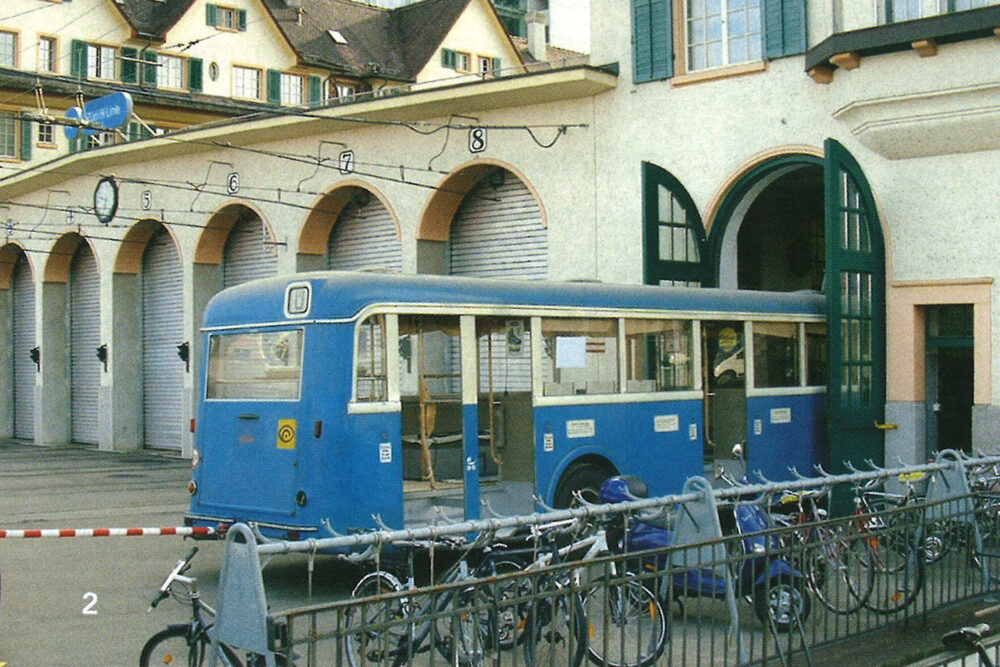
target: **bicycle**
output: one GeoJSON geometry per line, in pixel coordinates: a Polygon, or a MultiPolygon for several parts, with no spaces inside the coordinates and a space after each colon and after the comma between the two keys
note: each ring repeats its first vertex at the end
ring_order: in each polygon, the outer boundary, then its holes
{"type": "Polygon", "coordinates": [[[771,515],[776,525],[791,528],[782,534],[781,546],[790,551],[798,562],[810,589],[827,609],[839,615],[853,614],[866,603],[874,587],[875,571],[869,564],[872,560],[869,542],[857,528],[856,522],[842,523],[835,527],[827,524],[827,512],[821,505],[820,499],[827,493],[818,489],[813,491],[785,492],[772,509],[771,515]],[[786,512],[787,506],[795,506],[796,512],[786,512]]]}
{"type": "MultiPolygon", "coordinates": [[[[210,652],[213,641],[213,624],[206,620],[205,616],[215,617],[215,610],[201,599],[196,578],[184,574],[191,568],[191,561],[198,551],[198,547],[193,547],[189,553],[179,561],[161,585],[157,594],[150,603],[149,613],[169,596],[182,604],[188,604],[191,608],[191,620],[183,624],[173,624],[151,636],[140,651],[139,667],[154,667],[158,665],[167,665],[189,667],[200,667],[211,664],[210,652]],[[183,592],[176,590],[177,584],[185,588],[183,592]]],[[[220,667],[244,667],[244,663],[239,656],[230,646],[219,641],[215,663],[220,667]]],[[[254,653],[247,653],[245,667],[263,667],[267,664],[264,656],[254,653]]],[[[284,656],[277,655],[276,665],[286,665],[284,656]]]]}
{"type": "MultiPolygon", "coordinates": [[[[548,580],[560,590],[578,590],[582,609],[581,617],[586,627],[585,645],[588,656],[594,663],[611,667],[646,667],[656,662],[668,643],[668,618],[660,598],[649,588],[623,567],[615,555],[624,539],[625,531],[610,537],[608,527],[612,520],[605,520],[604,525],[596,527],[587,534],[577,533],[578,523],[569,521],[563,529],[546,530],[544,526],[533,530],[535,543],[544,545],[535,560],[526,567],[527,571],[547,569],[561,563],[566,564],[561,577],[548,580]],[[577,535],[567,543],[559,545],[559,537],[568,533],[577,535]],[[575,553],[576,559],[567,560],[575,553]]],[[[564,618],[564,622],[574,622],[572,618],[564,618]]]]}
{"type": "MultiPolygon", "coordinates": [[[[460,556],[431,591],[417,587],[413,579],[412,552],[410,558],[410,573],[404,580],[387,570],[377,569],[361,578],[351,594],[358,602],[348,610],[345,625],[348,663],[353,667],[365,664],[408,664],[415,655],[436,648],[451,664],[466,665],[482,664],[501,651],[511,650],[522,642],[525,629],[537,626],[537,612],[533,621],[529,608],[514,598],[526,595],[520,580],[511,580],[510,575],[523,569],[523,563],[511,559],[489,543],[489,538],[480,535],[460,556]],[[479,562],[470,567],[470,557],[475,551],[479,562]]],[[[427,544],[404,544],[423,548],[427,544]]]]}
{"type": "Polygon", "coordinates": [[[885,482],[882,478],[855,485],[855,509],[851,516],[854,525],[868,545],[864,562],[872,571],[875,578],[872,590],[863,606],[876,613],[889,614],[901,611],[913,603],[923,586],[929,554],[925,533],[925,519],[922,509],[917,505],[911,479],[900,479],[907,483],[907,494],[894,494],[874,490],[885,482]]]}

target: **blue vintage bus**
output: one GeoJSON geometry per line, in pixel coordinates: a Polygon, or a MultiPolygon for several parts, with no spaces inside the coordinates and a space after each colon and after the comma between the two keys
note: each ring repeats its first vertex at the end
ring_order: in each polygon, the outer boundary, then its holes
{"type": "Polygon", "coordinates": [[[586,283],[533,282],[329,271],[282,276],[250,282],[218,293],[209,303],[204,318],[204,360],[188,523],[217,526],[239,521],[255,522],[267,535],[295,539],[376,527],[380,523],[396,528],[472,518],[529,513],[544,505],[562,507],[574,501],[573,491],[593,491],[612,473],[641,472],[653,494],[679,492],[685,480],[724,460],[736,442],[745,442],[750,467],[773,479],[787,478],[789,465],[806,471],[823,460],[826,371],[825,301],[816,293],[778,293],[586,283]]]}

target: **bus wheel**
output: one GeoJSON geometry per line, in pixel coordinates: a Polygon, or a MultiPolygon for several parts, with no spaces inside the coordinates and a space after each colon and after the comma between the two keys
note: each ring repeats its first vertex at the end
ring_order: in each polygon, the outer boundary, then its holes
{"type": "Polygon", "coordinates": [[[594,463],[579,463],[570,466],[560,479],[555,492],[553,507],[557,509],[569,508],[575,504],[574,491],[579,491],[588,502],[595,503],[600,503],[599,491],[604,481],[615,474],[604,467],[594,463]]]}

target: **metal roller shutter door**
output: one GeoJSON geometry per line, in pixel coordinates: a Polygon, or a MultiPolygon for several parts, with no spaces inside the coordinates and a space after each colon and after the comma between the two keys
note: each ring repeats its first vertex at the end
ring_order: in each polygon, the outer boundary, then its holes
{"type": "Polygon", "coordinates": [[[83,242],[78,248],[73,260],[70,275],[69,303],[71,406],[71,435],[74,442],[95,445],[98,441],[98,411],[101,363],[96,356],[96,350],[100,343],[100,289],[97,263],[88,246],[83,242]]]}
{"type": "MultiPolygon", "coordinates": [[[[540,207],[527,187],[510,172],[505,172],[504,184],[494,188],[486,178],[471,190],[460,207],[453,222],[450,237],[450,271],[452,275],[481,277],[542,280],[548,278],[547,259],[547,231],[542,223],[540,207]]],[[[514,391],[531,389],[530,338],[525,336],[523,352],[514,356],[506,354],[506,335],[493,334],[494,391],[514,391]]],[[[481,375],[480,390],[487,391],[485,372],[488,363],[486,345],[479,350],[481,375]]]]}
{"type": "Polygon", "coordinates": [[[224,250],[223,277],[223,287],[231,287],[255,279],[277,275],[277,256],[269,235],[265,233],[263,222],[258,216],[247,219],[243,219],[234,224],[227,239],[224,250]]]}
{"type": "Polygon", "coordinates": [[[182,440],[184,362],[178,357],[177,346],[184,340],[182,274],[179,255],[170,235],[162,229],[151,240],[144,253],[142,273],[142,355],[144,445],[153,448],[181,449],[182,440]]]}
{"type": "Polygon", "coordinates": [[[36,368],[29,355],[29,351],[36,345],[35,330],[35,294],[31,271],[27,261],[20,257],[15,267],[13,279],[13,328],[12,335],[14,410],[14,434],[16,438],[34,439],[34,395],[36,368]]]}
{"type": "Polygon", "coordinates": [[[506,172],[505,183],[496,189],[485,179],[471,190],[460,207],[453,222],[450,237],[450,271],[452,275],[544,280],[548,277],[547,260],[547,231],[542,223],[540,207],[527,187],[510,172],[506,172]]]}
{"type": "Polygon", "coordinates": [[[372,197],[366,205],[360,206],[353,201],[346,206],[339,217],[331,233],[328,245],[328,269],[343,270],[381,269],[400,273],[402,266],[402,252],[395,225],[389,212],[377,198],[372,197]]]}

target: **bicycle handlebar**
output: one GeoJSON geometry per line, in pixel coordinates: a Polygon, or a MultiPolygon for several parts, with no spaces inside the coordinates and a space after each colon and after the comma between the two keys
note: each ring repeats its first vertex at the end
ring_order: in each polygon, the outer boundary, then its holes
{"type": "Polygon", "coordinates": [[[185,557],[178,561],[174,568],[166,578],[160,588],[157,594],[152,600],[150,605],[150,609],[154,608],[163,600],[169,597],[170,588],[177,577],[190,568],[190,562],[198,551],[199,549],[196,545],[185,557]]]}

